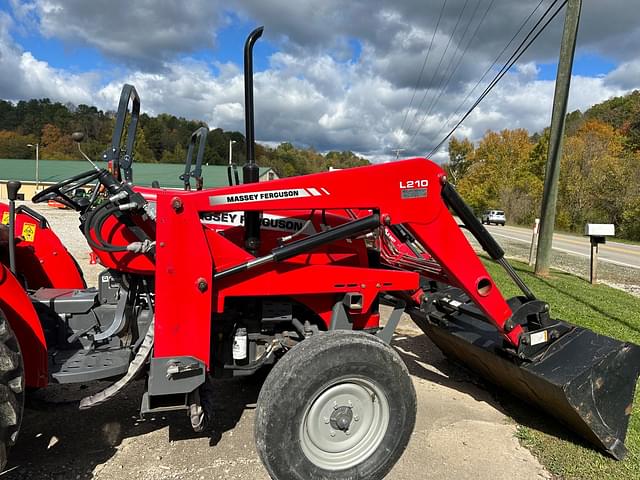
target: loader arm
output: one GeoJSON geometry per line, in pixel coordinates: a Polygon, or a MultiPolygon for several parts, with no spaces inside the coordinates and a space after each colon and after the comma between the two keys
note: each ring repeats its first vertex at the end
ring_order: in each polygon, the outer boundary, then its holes
{"type": "Polygon", "coordinates": [[[503,328],[513,313],[498,288],[484,267],[448,209],[441,195],[442,185],[445,180],[445,172],[433,162],[418,158],[400,162],[322,173],[255,184],[248,184],[194,193],[163,192],[159,194],[159,204],[165,196],[165,201],[192,206],[201,215],[215,212],[236,211],[277,212],[281,210],[335,210],[354,209],[362,211],[370,210],[378,212],[381,226],[404,225],[440,264],[452,282],[469,296],[509,342],[517,347],[522,329],[518,324],[508,332],[503,328]]]}

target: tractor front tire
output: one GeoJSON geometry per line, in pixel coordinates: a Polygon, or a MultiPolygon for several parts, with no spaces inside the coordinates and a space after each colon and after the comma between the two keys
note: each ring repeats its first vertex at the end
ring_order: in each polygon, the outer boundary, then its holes
{"type": "Polygon", "coordinates": [[[346,479],[383,479],[403,453],[413,431],[416,414],[416,394],[407,369],[399,355],[388,345],[369,333],[346,331],[329,331],[306,339],[292,349],[276,364],[266,379],[259,395],[255,425],[255,438],[257,450],[269,474],[275,480],[346,479]]]}
{"type": "Polygon", "coordinates": [[[0,472],[4,469],[7,463],[9,447],[13,445],[17,439],[22,417],[24,405],[24,375],[23,360],[17,339],[1,309],[0,312],[0,472]]]}

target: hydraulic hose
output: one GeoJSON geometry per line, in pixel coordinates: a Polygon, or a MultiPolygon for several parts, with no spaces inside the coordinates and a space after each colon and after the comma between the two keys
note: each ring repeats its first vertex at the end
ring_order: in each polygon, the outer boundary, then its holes
{"type": "Polygon", "coordinates": [[[90,245],[96,249],[111,252],[121,252],[128,251],[126,247],[113,245],[104,240],[101,234],[102,227],[107,218],[115,212],[107,210],[111,204],[106,202],[99,206],[88,216],[84,226],[84,235],[90,245]],[[96,235],[98,242],[94,241],[91,235],[91,229],[93,229],[96,235]]]}

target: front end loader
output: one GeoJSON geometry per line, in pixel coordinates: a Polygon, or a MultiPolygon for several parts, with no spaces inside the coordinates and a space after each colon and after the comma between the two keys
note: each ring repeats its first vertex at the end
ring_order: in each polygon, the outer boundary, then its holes
{"type": "Polygon", "coordinates": [[[82,234],[104,269],[97,290],[75,284],[33,285],[26,263],[16,262],[16,238],[21,234],[14,207],[10,209],[9,267],[0,266],[0,354],[12,360],[3,364],[0,386],[14,409],[2,409],[1,453],[17,439],[25,387],[44,387],[49,383],[80,383],[112,378],[111,386],[80,401],[80,409],[99,408],[138,375],[147,378],[141,405],[142,415],[183,409],[195,431],[206,429],[217,379],[250,375],[270,367],[259,396],[254,428],[256,448],[269,474],[276,479],[383,479],[407,446],[415,423],[416,397],[407,369],[389,343],[402,314],[407,312],[445,353],[541,407],[613,457],[622,459],[633,395],[640,368],[640,347],[596,334],[553,317],[552,306],[536,298],[504,258],[504,252],[468,209],[437,164],[421,158],[258,183],[253,148],[251,48],[262,32],[260,28],[251,34],[245,46],[248,158],[243,170],[244,183],[217,188],[177,190],[133,186],[133,141],[141,100],[132,85],[123,89],[113,140],[105,156],[110,169],[97,166],[39,192],[32,200],[38,204],[54,199],[78,211],[82,234]],[[454,214],[523,291],[521,296],[505,299],[467,240],[454,214]],[[73,190],[90,185],[92,192],[82,203],[71,198],[73,190]],[[382,302],[392,305],[392,313],[382,327],[379,307],[382,302]],[[132,117],[123,140],[129,103],[132,117]]]}

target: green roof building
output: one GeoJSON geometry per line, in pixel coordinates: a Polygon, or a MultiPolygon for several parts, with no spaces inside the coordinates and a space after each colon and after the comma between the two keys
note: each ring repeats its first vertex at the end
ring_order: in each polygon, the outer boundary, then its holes
{"type": "MultiPolygon", "coordinates": [[[[69,178],[92,168],[87,161],[40,160],[38,164],[38,171],[36,177],[36,161],[32,159],[0,159],[0,198],[7,199],[6,182],[10,180],[20,180],[23,185],[21,192],[26,199],[31,198],[38,187],[42,188],[69,178]]],[[[143,186],[151,186],[153,181],[158,181],[162,188],[171,188],[182,189],[184,184],[179,178],[184,172],[185,164],[133,163],[133,184],[143,186]]],[[[227,166],[221,165],[202,165],[202,174],[204,181],[204,188],[228,186],[227,166]]],[[[260,182],[279,178],[272,168],[260,168],[260,182]]],[[[98,166],[105,166],[105,162],[98,162],[98,166]]],[[[191,185],[195,189],[195,182],[192,178],[191,185]]],[[[242,178],[241,167],[238,175],[242,178]]]]}

